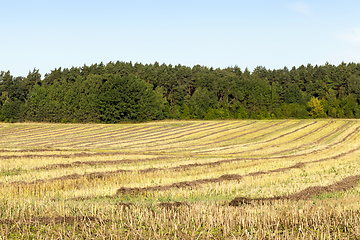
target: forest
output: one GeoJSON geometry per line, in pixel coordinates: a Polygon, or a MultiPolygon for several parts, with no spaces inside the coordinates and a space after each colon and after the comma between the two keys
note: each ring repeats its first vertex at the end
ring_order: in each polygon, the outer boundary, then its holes
{"type": "Polygon", "coordinates": [[[21,122],[26,121],[41,122],[104,123],[137,122],[168,119],[271,119],[294,118],[302,119],[309,118],[360,118],[360,63],[342,63],[337,66],[327,63],[320,66],[311,65],[273,70],[258,65],[251,73],[246,67],[243,71],[237,66],[220,69],[216,69],[198,65],[191,67],[180,65],[175,66],[157,63],[145,64],[120,61],[96,64],[89,66],[66,68],[56,68],[42,78],[38,69],[31,70],[26,77],[21,76],[15,77],[8,71],[0,71],[0,122],[21,122]]]}

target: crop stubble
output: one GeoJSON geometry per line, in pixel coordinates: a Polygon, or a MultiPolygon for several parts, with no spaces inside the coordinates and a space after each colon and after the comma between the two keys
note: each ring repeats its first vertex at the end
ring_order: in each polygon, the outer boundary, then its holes
{"type": "MultiPolygon", "coordinates": [[[[154,137],[174,139],[183,138],[187,132],[193,138],[185,140],[187,142],[195,141],[201,139],[221,133],[222,130],[217,130],[219,128],[230,127],[223,130],[223,132],[240,130],[240,132],[233,136],[220,141],[216,141],[200,144],[201,147],[221,143],[225,141],[229,144],[233,140],[265,130],[270,129],[269,133],[264,133],[249,140],[242,145],[252,144],[261,146],[252,150],[254,153],[245,157],[229,158],[224,158],[220,156],[218,161],[213,161],[206,163],[195,163],[170,167],[154,167],[137,170],[130,170],[118,169],[113,171],[101,172],[94,172],[86,174],[74,174],[48,179],[48,181],[55,181],[78,178],[104,178],[124,172],[133,172],[144,173],[160,171],[186,171],[187,169],[217,166],[223,164],[229,164],[233,162],[247,161],[283,159],[305,156],[311,157],[312,154],[322,152],[342,143],[358,132],[360,125],[340,140],[326,145],[321,144],[324,140],[346,128],[351,122],[347,121],[336,129],[312,142],[303,144],[295,148],[273,152],[271,156],[266,157],[260,156],[256,156],[256,151],[261,150],[272,149],[276,146],[297,142],[305,137],[316,133],[332,124],[333,121],[326,122],[321,126],[286,142],[282,142],[268,146],[263,146],[260,144],[269,143],[278,140],[286,136],[293,135],[317,123],[315,122],[307,122],[304,126],[297,127],[305,122],[303,121],[297,121],[289,126],[284,125],[288,121],[279,121],[265,126],[257,127],[253,130],[241,134],[241,129],[254,123],[254,121],[241,123],[232,122],[224,124],[220,122],[209,124],[202,123],[198,124],[192,123],[173,128],[167,125],[154,127],[150,126],[138,127],[134,129],[134,126],[123,127],[120,131],[114,130],[108,136],[105,131],[101,136],[100,142],[104,141],[104,137],[108,141],[117,134],[124,132],[120,136],[125,137],[127,132],[132,132],[126,142],[141,140],[145,142],[144,145],[155,142],[154,137]],[[312,145],[322,145],[318,148],[302,153],[287,155],[279,155],[284,153],[302,149],[312,145]],[[269,138],[256,143],[257,140],[268,135],[271,137],[275,130],[270,130],[279,125],[282,126],[279,130],[278,136],[269,138]],[[151,136],[140,139],[139,135],[153,131],[156,129],[155,136],[151,136]],[[201,133],[201,136],[197,136],[196,133],[201,133]],[[160,131],[161,128],[165,128],[164,130],[160,131]]],[[[34,168],[36,171],[83,166],[112,165],[117,166],[126,163],[128,164],[162,160],[165,161],[172,156],[164,156],[166,152],[155,157],[142,159],[102,160],[98,161],[94,160],[80,161],[76,161],[66,164],[49,164],[45,166],[39,166],[34,168]]],[[[232,180],[240,180],[246,175],[232,174],[225,174],[219,177],[204,178],[190,181],[176,182],[168,185],[139,188],[128,188],[122,187],[116,193],[122,192],[157,191],[170,188],[185,188],[205,183],[218,182],[232,180]]],[[[67,154],[43,154],[39,155],[34,153],[18,155],[2,155],[0,159],[29,158],[37,158],[41,157],[58,158],[77,158],[86,157],[90,158],[123,154],[130,150],[125,148],[123,152],[78,152],[67,154]]],[[[254,172],[247,175],[252,176],[258,176],[264,174],[269,174],[274,171],[284,171],[299,167],[312,162],[317,162],[340,157],[358,150],[358,147],[346,152],[329,157],[303,162],[299,162],[292,166],[285,168],[280,168],[274,170],[254,172]]],[[[93,126],[84,127],[74,127],[66,128],[67,136],[74,134],[73,139],[88,128],[89,132],[94,131],[104,130],[103,126],[97,129],[93,126]]],[[[242,154],[251,150],[242,150],[232,154],[242,154]]],[[[191,149],[190,153],[196,158],[196,154],[191,149]]],[[[91,136],[95,138],[100,135],[95,134],[91,136]]],[[[54,132],[50,130],[49,137],[54,132]]],[[[30,134],[29,139],[34,138],[30,134]]],[[[50,151],[50,149],[44,149],[44,151],[50,151]]],[[[168,151],[173,154],[174,150],[168,151]]],[[[19,181],[14,181],[15,183],[19,184],[19,181]]],[[[176,147],[172,147],[171,149],[177,149],[176,147]]],[[[179,149],[183,148],[180,144],[179,149]]],[[[50,145],[56,145],[55,142],[50,145]]],[[[180,140],[179,144],[184,141],[180,140]]],[[[93,143],[98,144],[95,140],[93,143]]],[[[167,150],[162,148],[161,151],[167,150]]],[[[26,142],[26,138],[22,140],[26,142]]]]}
{"type": "MultiPolygon", "coordinates": [[[[66,200],[78,202],[94,199],[92,195],[83,194],[71,195],[76,186],[79,192],[106,182],[114,192],[101,196],[110,199],[136,199],[140,196],[151,192],[159,206],[171,211],[175,208],[189,206],[185,199],[175,198],[165,201],[156,199],[157,195],[164,196],[160,193],[189,189],[193,190],[205,188],[216,191],[218,184],[223,183],[228,184],[251,181],[257,181],[261,185],[261,179],[265,176],[302,171],[307,172],[307,167],[330,161],[335,171],[340,172],[341,178],[326,185],[308,185],[297,192],[267,197],[251,197],[237,196],[236,191],[227,199],[229,206],[237,206],[272,203],[283,201],[306,201],[319,194],[348,191],[356,187],[360,178],[359,171],[352,168],[347,162],[357,161],[360,153],[360,143],[359,138],[360,122],[353,120],[340,121],[328,120],[315,120],[252,121],[201,122],[191,121],[185,123],[169,122],[117,125],[106,126],[102,125],[41,125],[22,124],[11,130],[11,124],[4,124],[0,131],[0,136],[4,136],[4,145],[0,152],[0,161],[14,161],[28,159],[34,163],[33,167],[22,172],[11,169],[2,169],[0,177],[0,188],[7,193],[9,198],[20,197],[24,189],[32,196],[42,198],[51,196],[45,192],[54,192],[54,196],[58,193],[66,200]],[[137,178],[145,180],[142,187],[131,187],[121,184],[122,179],[129,183],[137,178]],[[26,174],[32,172],[50,176],[26,181],[26,174]],[[351,169],[346,171],[334,164],[335,160],[351,169]],[[36,161],[41,158],[49,158],[48,162],[39,165],[36,161]],[[51,177],[51,172],[59,171],[59,176],[51,177]],[[74,173],[68,175],[66,169],[74,169],[74,173]],[[251,171],[243,173],[248,166],[252,166],[251,171]],[[68,163],[61,163],[61,159],[70,159],[68,163]],[[21,142],[16,141],[16,135],[21,136],[21,142]],[[50,163],[51,159],[57,159],[57,163],[50,163]],[[183,180],[187,175],[190,180],[183,180]],[[145,164],[151,167],[140,167],[145,164]],[[170,161],[173,165],[165,164],[170,161]]],[[[38,217],[33,220],[48,223],[52,222],[98,221],[97,217],[91,218],[70,216],[66,218],[54,217],[44,218],[38,217]]],[[[121,203],[123,208],[131,208],[135,203],[121,203]]],[[[295,174],[296,181],[306,181],[300,175],[295,174]]]]}

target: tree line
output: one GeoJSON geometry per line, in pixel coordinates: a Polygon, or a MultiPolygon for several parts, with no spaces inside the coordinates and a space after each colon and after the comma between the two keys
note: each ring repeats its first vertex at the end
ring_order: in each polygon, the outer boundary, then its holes
{"type": "Polygon", "coordinates": [[[180,65],[175,66],[157,63],[145,64],[120,61],[96,64],[89,66],[54,69],[42,79],[38,69],[31,70],[26,77],[13,77],[9,71],[0,71],[0,121],[10,122],[25,121],[48,122],[87,122],[110,123],[172,119],[249,119],[314,118],[360,118],[360,63],[342,63],[337,66],[329,64],[312,66],[312,65],[271,70],[261,66],[256,67],[251,73],[246,67],[243,71],[238,66],[221,69],[216,69],[198,65],[191,67],[180,65]]]}

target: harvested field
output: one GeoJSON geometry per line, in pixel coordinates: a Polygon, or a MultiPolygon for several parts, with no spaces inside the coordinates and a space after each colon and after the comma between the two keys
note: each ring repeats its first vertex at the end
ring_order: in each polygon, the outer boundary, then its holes
{"type": "Polygon", "coordinates": [[[328,239],[360,239],[360,120],[324,120],[175,121],[109,125],[101,124],[80,124],[0,123],[0,193],[0,239],[33,238],[40,239],[55,238],[172,239],[328,239]]]}

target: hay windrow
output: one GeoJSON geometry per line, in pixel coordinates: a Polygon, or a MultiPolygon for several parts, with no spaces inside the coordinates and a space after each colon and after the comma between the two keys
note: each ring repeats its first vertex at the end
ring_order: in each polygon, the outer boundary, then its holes
{"type": "Polygon", "coordinates": [[[284,196],[278,196],[266,198],[250,198],[238,197],[232,200],[229,204],[231,206],[238,206],[242,204],[260,203],[277,201],[282,200],[290,200],[294,201],[305,200],[311,199],[312,197],[317,196],[323,193],[330,193],[349,190],[355,186],[360,180],[360,175],[356,175],[354,176],[349,176],[342,180],[327,186],[312,186],[305,189],[299,192],[291,194],[284,196]]]}
{"type": "Polygon", "coordinates": [[[77,238],[82,239],[118,237],[122,239],[194,239],[198,238],[211,239],[227,238],[252,239],[280,238],[325,239],[358,239],[360,235],[359,202],[360,190],[357,184],[360,180],[360,120],[306,119],[302,120],[287,120],[165,121],[131,124],[35,124],[31,123],[11,124],[0,124],[0,228],[0,239],[18,238],[20,232],[24,238],[77,238]]]}

